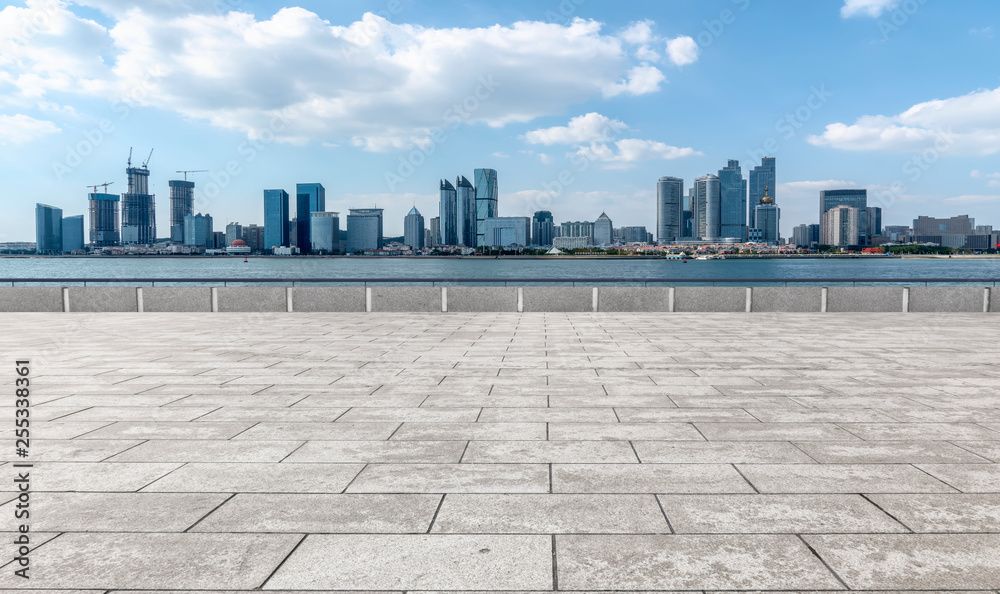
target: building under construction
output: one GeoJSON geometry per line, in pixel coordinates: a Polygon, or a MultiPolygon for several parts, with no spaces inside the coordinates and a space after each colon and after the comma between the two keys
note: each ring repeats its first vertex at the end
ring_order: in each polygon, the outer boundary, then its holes
{"type": "Polygon", "coordinates": [[[126,245],[150,245],[156,242],[155,202],[155,196],[149,193],[149,176],[148,161],[141,167],[131,167],[131,157],[127,167],[128,183],[128,192],[121,195],[122,205],[122,243],[126,245]]]}
{"type": "Polygon", "coordinates": [[[170,238],[172,242],[184,243],[185,221],[186,216],[194,214],[194,182],[174,180],[168,182],[170,190],[170,238]]]}
{"type": "Polygon", "coordinates": [[[89,194],[89,218],[90,222],[89,239],[91,245],[98,248],[116,246],[120,244],[121,238],[119,223],[119,205],[121,198],[116,195],[96,193],[89,194]]]}

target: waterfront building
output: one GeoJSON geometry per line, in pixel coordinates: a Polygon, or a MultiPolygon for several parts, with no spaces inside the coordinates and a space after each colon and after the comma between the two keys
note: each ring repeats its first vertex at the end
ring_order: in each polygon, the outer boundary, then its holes
{"type": "Polygon", "coordinates": [[[594,246],[594,223],[589,221],[578,221],[576,222],[564,222],[560,224],[561,230],[560,237],[567,238],[585,238],[587,247],[594,246]]]}
{"type": "Polygon", "coordinates": [[[245,256],[250,255],[253,251],[251,247],[242,239],[234,240],[231,245],[226,247],[226,251],[228,255],[233,255],[237,256],[241,255],[245,256]]]}
{"type": "Polygon", "coordinates": [[[447,180],[441,180],[440,189],[440,203],[439,212],[440,216],[441,236],[439,240],[441,245],[455,246],[459,244],[457,189],[447,180]]]}
{"type": "Polygon", "coordinates": [[[350,209],[347,219],[347,247],[345,251],[349,253],[363,253],[370,250],[381,250],[383,246],[383,209],[371,208],[373,209],[350,209]]]}
{"type": "Polygon", "coordinates": [[[325,212],[326,208],[325,199],[325,187],[319,183],[296,184],[296,209],[297,233],[295,245],[300,248],[301,253],[306,254],[311,251],[311,213],[316,212],[325,212]]]}
{"type": "Polygon", "coordinates": [[[226,233],[222,231],[212,231],[212,240],[211,245],[212,249],[220,250],[224,250],[228,247],[226,243],[226,233]]]}
{"type": "Polygon", "coordinates": [[[533,214],[530,244],[538,246],[545,247],[552,246],[554,223],[554,219],[552,213],[548,211],[539,211],[533,214]]]}
{"type": "Polygon", "coordinates": [[[720,184],[720,236],[724,238],[734,238],[740,241],[746,241],[748,234],[747,220],[748,216],[747,205],[747,182],[743,177],[741,168],[738,160],[728,160],[728,166],[720,170],[718,175],[720,184]]]}
{"type": "Polygon", "coordinates": [[[497,170],[483,168],[475,170],[475,186],[476,206],[477,238],[476,247],[485,245],[485,223],[486,219],[499,217],[499,210],[498,206],[499,196],[497,170]]]}
{"type": "Polygon", "coordinates": [[[184,243],[185,217],[194,213],[194,193],[195,183],[188,181],[172,180],[168,182],[169,187],[170,229],[170,241],[177,243],[184,243]]]}
{"type": "Polygon", "coordinates": [[[121,196],[122,210],[121,240],[123,244],[132,245],[150,245],[156,242],[155,196],[149,193],[149,170],[145,165],[141,167],[127,167],[128,185],[128,191],[121,196]]]}
{"type": "Polygon", "coordinates": [[[197,246],[210,249],[215,248],[215,241],[212,216],[199,214],[195,215],[187,215],[185,218],[185,223],[184,244],[188,246],[197,246]]]}
{"type": "Polygon", "coordinates": [[[63,246],[62,230],[63,209],[39,203],[36,206],[36,254],[61,254],[63,246]]]}
{"type": "Polygon", "coordinates": [[[803,224],[793,228],[793,237],[792,242],[794,246],[805,248],[811,248],[819,244],[820,234],[820,225],[816,224],[803,224]]]}
{"type": "Polygon", "coordinates": [[[92,246],[98,248],[118,246],[121,238],[119,222],[119,212],[120,196],[111,194],[91,193],[88,200],[89,208],[89,241],[92,246]]]}
{"type": "Polygon", "coordinates": [[[581,237],[567,236],[565,237],[557,237],[553,239],[553,247],[557,249],[563,250],[584,249],[592,247],[592,241],[587,237],[581,237]]]}
{"type": "Polygon", "coordinates": [[[441,235],[440,217],[434,217],[430,219],[429,230],[432,241],[427,245],[432,246],[441,245],[440,241],[441,235]]]}
{"type": "Polygon", "coordinates": [[[860,246],[862,219],[860,212],[865,212],[856,207],[845,205],[829,208],[823,215],[821,244],[837,247],[860,246]]]}
{"type": "Polygon", "coordinates": [[[776,171],[776,159],[766,157],[762,159],[761,165],[756,167],[749,172],[748,193],[749,191],[749,213],[748,228],[752,228],[756,227],[755,221],[753,220],[754,210],[761,202],[765,194],[765,190],[769,190],[771,198],[776,199],[776,190],[777,186],[776,171]]]}
{"type": "Polygon", "coordinates": [[[243,239],[243,227],[237,222],[233,222],[226,225],[225,236],[226,247],[232,246],[233,242],[243,239]]]}
{"type": "Polygon", "coordinates": [[[883,230],[884,236],[894,242],[900,242],[906,240],[913,235],[913,230],[906,226],[885,226],[883,230]]]}
{"type": "Polygon", "coordinates": [[[945,219],[921,216],[914,220],[914,235],[919,236],[948,235],[975,235],[975,220],[966,215],[954,217],[945,219]]]}
{"type": "Polygon", "coordinates": [[[65,217],[62,220],[62,252],[67,253],[84,249],[84,219],[83,215],[75,215],[77,216],[65,217]]]}
{"type": "Polygon", "coordinates": [[[424,218],[415,206],[414,206],[404,220],[404,244],[409,246],[412,250],[421,250],[425,248],[425,222],[424,218]]]}
{"type": "Polygon", "coordinates": [[[484,220],[484,247],[497,247],[526,246],[529,242],[531,221],[528,217],[494,217],[484,220]]]}
{"type": "Polygon", "coordinates": [[[882,208],[869,206],[866,210],[866,215],[867,219],[866,224],[866,232],[869,237],[878,236],[882,236],[882,208]]]}
{"type": "MultiPolygon", "coordinates": [[[[856,209],[861,213],[859,223],[859,243],[849,245],[866,245],[867,229],[867,189],[844,189],[842,190],[820,191],[820,220],[823,221],[823,215],[831,209],[840,206],[848,206],[856,209]]],[[[841,245],[827,243],[825,234],[821,241],[821,245],[841,245]]],[[[825,232],[827,226],[821,223],[825,232]]]]}
{"type": "Polygon", "coordinates": [[[769,192],[769,188],[765,188],[765,193],[760,202],[754,210],[755,227],[751,231],[750,237],[755,241],[772,245],[776,245],[780,243],[780,209],[775,203],[774,199],[769,192]]]}
{"type": "Polygon", "coordinates": [[[721,239],[721,187],[719,177],[712,174],[695,179],[693,201],[694,223],[698,238],[707,241],[715,241],[721,239]]]}
{"type": "Polygon", "coordinates": [[[475,248],[477,239],[476,202],[476,194],[475,189],[471,182],[463,176],[459,176],[455,183],[456,195],[457,245],[475,248]]]}
{"type": "Polygon", "coordinates": [[[264,190],[264,211],[265,215],[264,236],[264,251],[271,251],[275,248],[290,246],[289,227],[289,194],[282,189],[264,190]]]}
{"type": "Polygon", "coordinates": [[[633,226],[629,227],[623,227],[621,230],[621,240],[623,243],[630,244],[651,243],[650,238],[650,234],[645,226],[633,226]]]}
{"type": "Polygon", "coordinates": [[[975,230],[975,235],[990,235],[994,233],[993,226],[991,225],[976,225],[975,230]]]}
{"type": "Polygon", "coordinates": [[[264,250],[265,240],[264,227],[253,224],[243,227],[243,235],[242,239],[246,245],[252,252],[259,253],[264,250]]]}
{"type": "Polygon", "coordinates": [[[614,230],[613,223],[606,213],[602,213],[594,224],[594,245],[611,245],[614,241],[614,230]]]}
{"type": "Polygon", "coordinates": [[[339,212],[318,212],[311,212],[310,227],[311,253],[331,254],[340,251],[340,241],[339,212]]]}
{"type": "Polygon", "coordinates": [[[657,240],[662,243],[676,242],[685,236],[684,229],[684,179],[673,177],[661,177],[657,183],[657,240]]]}
{"type": "Polygon", "coordinates": [[[424,229],[424,244],[425,248],[431,248],[435,243],[432,233],[429,229],[424,229]]]}

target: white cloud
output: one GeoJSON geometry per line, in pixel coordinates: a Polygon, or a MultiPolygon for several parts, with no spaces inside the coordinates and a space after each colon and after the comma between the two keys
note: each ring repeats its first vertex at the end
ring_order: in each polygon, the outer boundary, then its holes
{"type": "Polygon", "coordinates": [[[963,195],[944,199],[944,202],[951,204],[980,204],[1000,201],[1000,195],[963,195]]]}
{"type": "Polygon", "coordinates": [[[841,9],[841,17],[848,18],[858,16],[867,16],[873,18],[877,18],[887,11],[891,10],[900,4],[901,0],[845,0],[845,4],[841,9]]]}
{"type": "Polygon", "coordinates": [[[499,152],[493,152],[492,156],[502,159],[509,159],[510,155],[506,153],[497,151],[499,152]]]}
{"type": "Polygon", "coordinates": [[[827,126],[824,133],[809,137],[808,141],[814,145],[856,151],[886,150],[891,151],[919,151],[934,146],[941,152],[957,152],[989,155],[1000,152],[1000,88],[990,90],[982,90],[958,97],[921,103],[896,116],[863,116],[853,124],[835,123],[827,126]]]}
{"type": "Polygon", "coordinates": [[[527,143],[548,145],[559,144],[578,144],[594,142],[606,142],[629,127],[623,122],[609,118],[599,113],[592,112],[571,119],[568,125],[530,131],[524,136],[527,143]]]}
{"type": "Polygon", "coordinates": [[[641,45],[650,43],[654,38],[652,28],[655,23],[650,20],[644,20],[632,24],[621,34],[621,38],[626,42],[635,45],[641,45]]]}
{"type": "Polygon", "coordinates": [[[622,139],[611,144],[599,143],[593,143],[588,146],[578,147],[576,154],[590,161],[606,163],[605,168],[612,169],[628,168],[638,162],[654,160],[672,160],[703,154],[691,148],[682,148],[655,141],[639,139],[622,139]]]}
{"type": "Polygon", "coordinates": [[[24,144],[45,136],[58,133],[62,131],[57,125],[50,121],[40,120],[21,114],[12,116],[6,115],[0,115],[0,144],[24,144]]]}
{"type": "Polygon", "coordinates": [[[659,90],[661,82],[665,82],[666,78],[660,70],[652,65],[636,66],[629,71],[625,80],[605,86],[603,92],[605,97],[613,97],[622,94],[641,95],[655,92],[659,90]]]}
{"type": "Polygon", "coordinates": [[[699,57],[699,46],[693,38],[686,36],[680,36],[667,42],[667,50],[669,58],[675,65],[682,66],[689,65],[697,61],[699,57]]]}

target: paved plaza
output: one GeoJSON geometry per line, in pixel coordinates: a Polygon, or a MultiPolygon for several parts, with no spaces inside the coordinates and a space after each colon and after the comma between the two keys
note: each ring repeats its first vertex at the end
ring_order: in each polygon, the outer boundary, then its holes
{"type": "Polygon", "coordinates": [[[11,560],[19,522],[31,524],[30,581],[15,576],[16,560],[0,572],[0,590],[63,592],[420,591],[911,591],[1000,590],[1000,318],[975,314],[2,314],[5,441],[2,445],[2,558],[11,560]],[[16,457],[13,437],[15,360],[30,359],[32,440],[28,459],[16,457]],[[16,520],[18,463],[31,462],[30,520],[16,520]]]}

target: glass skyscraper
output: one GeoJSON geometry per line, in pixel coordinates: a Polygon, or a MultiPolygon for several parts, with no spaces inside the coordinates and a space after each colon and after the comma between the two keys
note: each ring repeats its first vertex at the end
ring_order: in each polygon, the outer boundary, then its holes
{"type": "Polygon", "coordinates": [[[283,190],[264,190],[264,206],[265,218],[263,251],[267,252],[279,247],[289,247],[289,194],[283,190]]]}
{"type": "Polygon", "coordinates": [[[495,218],[499,216],[498,203],[499,196],[498,189],[498,175],[496,169],[475,169],[475,182],[477,237],[476,246],[485,246],[485,220],[489,218],[495,218]]]}
{"type": "Polygon", "coordinates": [[[297,246],[303,254],[311,252],[311,216],[313,212],[325,212],[326,208],[325,199],[325,189],[323,185],[318,183],[310,183],[306,184],[297,184],[296,193],[297,246]]]}
{"type": "Polygon", "coordinates": [[[92,193],[88,195],[90,223],[89,241],[95,247],[107,247],[119,245],[120,241],[119,212],[120,196],[116,195],[96,193],[92,193]]]}
{"type": "Polygon", "coordinates": [[[185,217],[194,213],[194,194],[195,182],[173,180],[168,182],[169,189],[170,225],[170,238],[172,242],[183,243],[184,237],[185,217]]]}
{"type": "Polygon", "coordinates": [[[310,225],[311,247],[312,253],[333,253],[339,251],[339,212],[326,212],[316,211],[311,214],[310,225]]]}
{"type": "Polygon", "coordinates": [[[457,193],[456,201],[457,215],[457,244],[472,248],[476,247],[477,226],[476,221],[476,196],[475,189],[471,182],[463,176],[458,176],[455,186],[457,193]]]}
{"type": "Polygon", "coordinates": [[[534,214],[532,221],[531,239],[530,240],[533,245],[548,247],[552,246],[554,222],[552,213],[548,211],[539,211],[534,214]]]}
{"type": "Polygon", "coordinates": [[[614,240],[614,230],[613,223],[606,213],[604,213],[595,221],[594,228],[594,244],[598,246],[605,245],[610,245],[614,240]]]}
{"type": "Polygon", "coordinates": [[[719,171],[720,191],[720,237],[725,238],[735,238],[742,242],[747,240],[747,182],[743,177],[739,161],[729,159],[728,166],[719,171]]]}
{"type": "Polygon", "coordinates": [[[347,219],[347,247],[345,251],[349,253],[361,253],[371,250],[377,250],[383,248],[383,209],[350,209],[347,219]]]}
{"type": "Polygon", "coordinates": [[[59,208],[39,203],[36,206],[36,254],[61,254],[63,246],[62,232],[63,228],[63,211],[59,208]]]}
{"type": "Polygon", "coordinates": [[[700,239],[711,241],[721,239],[721,187],[719,177],[715,175],[709,174],[695,180],[694,197],[693,207],[694,211],[696,231],[700,239]]]}
{"type": "MultiPolygon", "coordinates": [[[[867,228],[867,189],[845,189],[841,190],[820,191],[820,220],[822,225],[824,215],[830,210],[839,206],[846,206],[857,209],[861,215],[858,222],[858,245],[866,244],[868,235],[867,228]]],[[[821,241],[822,245],[832,245],[825,242],[821,241]]]]}
{"type": "Polygon", "coordinates": [[[749,172],[749,228],[755,228],[756,224],[754,220],[754,210],[761,202],[765,194],[765,191],[769,191],[770,196],[776,199],[776,158],[763,158],[761,165],[756,167],[749,172]]]}
{"type": "Polygon", "coordinates": [[[215,247],[214,229],[213,220],[210,215],[193,214],[185,216],[185,236],[184,241],[185,245],[202,247],[210,249],[215,247]]]}
{"type": "Polygon", "coordinates": [[[657,187],[657,240],[664,243],[680,240],[684,235],[683,222],[684,180],[673,177],[663,177],[658,180],[657,187]]]}
{"type": "Polygon", "coordinates": [[[62,251],[65,253],[84,249],[84,218],[83,215],[62,218],[62,251]]]}
{"type": "Polygon", "coordinates": [[[414,250],[422,250],[425,246],[425,223],[424,218],[415,206],[414,206],[404,220],[404,244],[408,245],[414,250]]]}
{"type": "Polygon", "coordinates": [[[440,233],[441,235],[439,240],[441,245],[454,246],[459,244],[459,220],[457,194],[456,188],[447,180],[442,180],[440,187],[440,233]]]}

